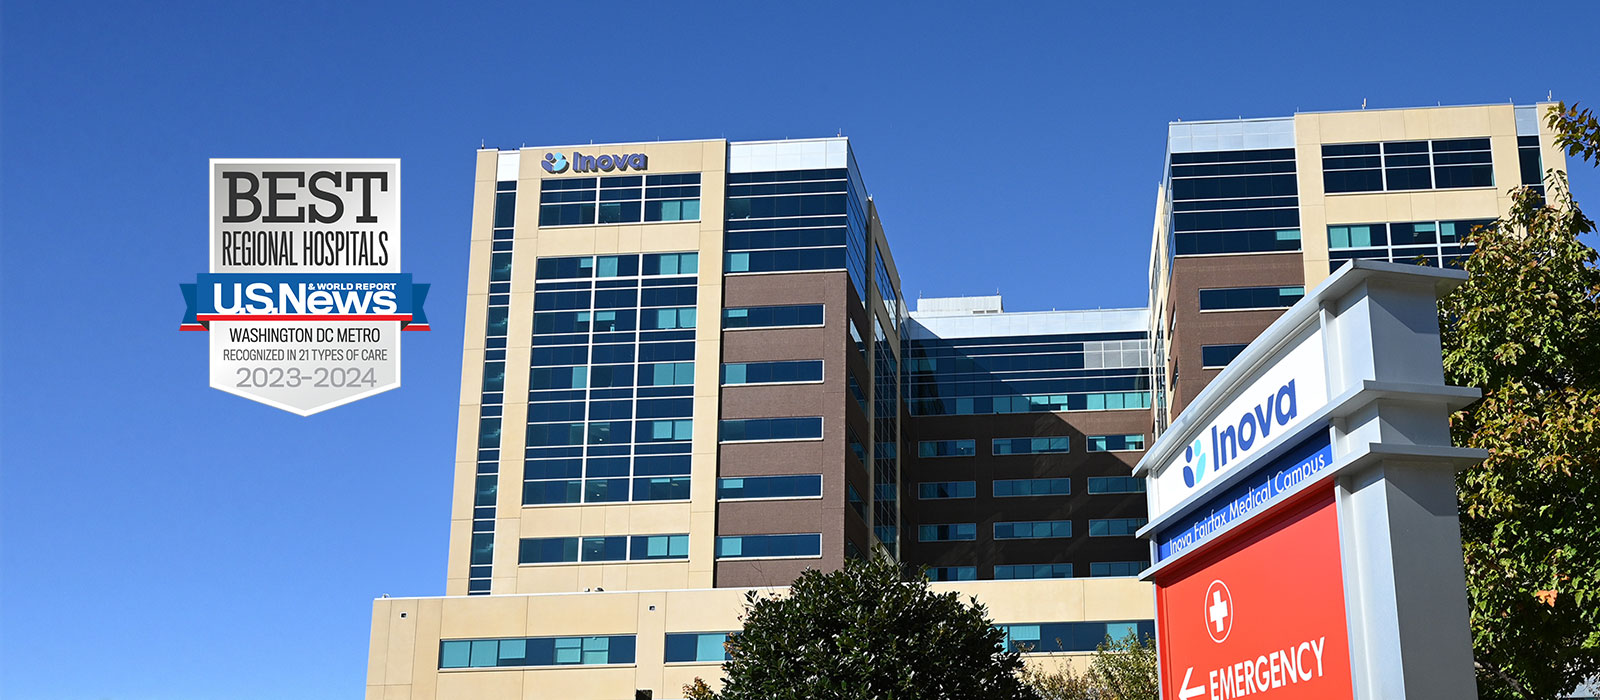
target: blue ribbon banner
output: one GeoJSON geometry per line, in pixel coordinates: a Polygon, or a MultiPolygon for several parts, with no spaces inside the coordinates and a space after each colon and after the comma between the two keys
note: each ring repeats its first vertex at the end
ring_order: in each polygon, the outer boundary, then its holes
{"type": "Polygon", "coordinates": [[[1157,561],[1164,561],[1206,542],[1229,525],[1252,517],[1278,502],[1286,495],[1318,480],[1331,467],[1332,459],[1329,431],[1325,428],[1314,432],[1311,436],[1268,464],[1244,481],[1213,498],[1196,512],[1157,534],[1157,561]]]}
{"type": "Polygon", "coordinates": [[[195,284],[179,284],[187,305],[181,330],[208,330],[210,320],[310,321],[319,320],[400,321],[404,330],[428,330],[428,323],[422,308],[430,285],[413,283],[410,273],[294,274],[200,273],[195,284]]]}

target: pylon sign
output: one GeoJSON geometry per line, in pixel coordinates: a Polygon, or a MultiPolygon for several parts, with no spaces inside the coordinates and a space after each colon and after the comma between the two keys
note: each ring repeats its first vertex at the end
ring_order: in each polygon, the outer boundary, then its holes
{"type": "Polygon", "coordinates": [[[1436,299],[1466,278],[1458,271],[1359,261],[1344,267],[1289,310],[1217,376],[1154,443],[1134,473],[1146,478],[1151,522],[1138,533],[1150,542],[1153,565],[1140,576],[1155,583],[1162,698],[1170,700],[1231,700],[1237,698],[1476,698],[1453,475],[1486,454],[1449,445],[1448,415],[1477,397],[1478,391],[1444,385],[1436,312],[1436,299]]]}

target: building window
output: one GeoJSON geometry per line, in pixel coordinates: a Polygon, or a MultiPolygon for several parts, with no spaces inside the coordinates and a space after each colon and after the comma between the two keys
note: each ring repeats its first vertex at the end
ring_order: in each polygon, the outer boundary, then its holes
{"type": "Polygon", "coordinates": [[[628,538],[624,536],[605,537],[525,538],[519,542],[519,564],[529,564],[624,561],[628,559],[628,538]]]}
{"type": "Polygon", "coordinates": [[[972,415],[1149,408],[1150,373],[1148,367],[1151,347],[1143,331],[1043,336],[907,340],[907,402],[911,415],[972,415]]]}
{"type": "Polygon", "coordinates": [[[1120,577],[1137,576],[1149,563],[1142,561],[1119,561],[1115,562],[1091,562],[1090,577],[1120,577]]]}
{"type": "Polygon", "coordinates": [[[1144,493],[1146,489],[1145,479],[1134,477],[1113,476],[1107,477],[1098,477],[1090,476],[1088,480],[1088,493],[1092,495],[1144,493]]]}
{"type": "Polygon", "coordinates": [[[859,491],[851,484],[847,483],[847,505],[860,516],[864,522],[867,518],[866,504],[859,491]]]}
{"type": "Polygon", "coordinates": [[[1071,522],[1067,520],[1057,520],[1053,521],[1029,521],[997,522],[994,526],[994,536],[996,540],[1007,539],[1032,539],[1065,538],[1071,537],[1071,522]]]}
{"type": "Polygon", "coordinates": [[[688,534],[675,534],[673,535],[653,535],[631,536],[630,541],[630,560],[637,561],[668,560],[680,560],[688,558],[688,534]]]}
{"type": "Polygon", "coordinates": [[[1198,291],[1200,311],[1217,310],[1243,310],[1288,308],[1303,298],[1305,291],[1303,286],[1288,286],[1284,287],[1251,287],[1202,289],[1198,291]]]}
{"type": "Polygon", "coordinates": [[[1145,449],[1145,434],[1124,434],[1122,435],[1110,435],[1088,436],[1086,440],[1088,452],[1125,451],[1136,451],[1145,449]]]}
{"type": "Polygon", "coordinates": [[[670,633],[665,635],[664,661],[667,663],[720,662],[727,660],[726,646],[730,633],[718,632],[716,633],[670,633]]]}
{"type": "Polygon", "coordinates": [[[1294,251],[1301,249],[1294,149],[1262,149],[1243,151],[1179,153],[1171,154],[1172,255],[1294,251]]]}
{"type": "Polygon", "coordinates": [[[1409,264],[1423,263],[1436,267],[1462,267],[1473,248],[1467,235],[1475,229],[1493,224],[1493,220],[1457,220],[1453,221],[1437,221],[1338,225],[1329,227],[1330,271],[1339,269],[1348,259],[1368,259],[1409,264]]]}
{"type": "Polygon", "coordinates": [[[951,481],[947,482],[923,482],[918,484],[919,499],[926,500],[975,498],[976,489],[974,481],[951,481]]]}
{"type": "Polygon", "coordinates": [[[539,226],[558,226],[698,220],[700,200],[700,173],[659,175],[545,179],[541,181],[539,226]]]}
{"type": "Polygon", "coordinates": [[[1013,455],[1065,453],[1070,452],[1070,437],[1062,436],[1058,437],[1024,438],[997,438],[992,441],[992,454],[996,456],[1013,455]]]}
{"type": "Polygon", "coordinates": [[[994,480],[992,484],[994,497],[1018,497],[1071,495],[1070,478],[1038,478],[1036,479],[1010,479],[994,480]]]}
{"type": "Polygon", "coordinates": [[[1395,191],[1481,187],[1494,186],[1489,138],[1462,139],[1375,143],[1327,144],[1322,146],[1325,191],[1329,193],[1395,191]]]}
{"type": "Polygon", "coordinates": [[[1147,518],[1116,518],[1112,519],[1091,519],[1089,523],[1089,537],[1133,536],[1139,528],[1144,526],[1147,522],[1147,518]]]}
{"type": "Polygon", "coordinates": [[[995,565],[994,570],[994,578],[998,580],[1023,579],[1071,578],[1073,574],[1072,563],[1058,563],[1056,564],[1039,564],[995,565]]]}
{"type": "Polygon", "coordinates": [[[822,439],[822,417],[787,417],[785,418],[761,418],[721,420],[720,425],[720,441],[725,442],[743,442],[822,439]]]}
{"type": "Polygon", "coordinates": [[[722,370],[722,385],[729,385],[777,384],[819,382],[823,381],[823,360],[802,360],[796,361],[754,362],[740,363],[724,363],[722,370]]]}
{"type": "Polygon", "coordinates": [[[1529,187],[1542,195],[1544,191],[1542,159],[1538,136],[1518,136],[1518,145],[1520,180],[1522,185],[1529,187]]]}
{"type": "Polygon", "coordinates": [[[1246,348],[1248,344],[1223,344],[1219,345],[1203,345],[1201,349],[1202,359],[1203,368],[1222,368],[1230,363],[1246,348]]]}
{"type": "Polygon", "coordinates": [[[1119,640],[1131,634],[1137,634],[1139,640],[1155,637],[1154,620],[1131,620],[1110,622],[1066,622],[1027,624],[995,625],[1006,633],[1006,648],[1011,651],[1041,653],[1094,651],[1108,639],[1119,640]]]}
{"type": "Polygon", "coordinates": [[[635,636],[630,635],[587,637],[550,637],[462,640],[441,640],[440,645],[439,669],[579,665],[630,664],[635,663],[635,636]]]}
{"type": "Polygon", "coordinates": [[[752,558],[818,557],[821,553],[821,533],[803,533],[798,534],[745,535],[741,536],[724,536],[716,538],[716,555],[718,559],[752,558]]]}
{"type": "Polygon", "coordinates": [[[718,484],[718,500],[816,498],[821,496],[822,478],[820,474],[811,475],[767,476],[720,478],[718,484]]]}
{"type": "Polygon", "coordinates": [[[865,228],[855,201],[859,196],[846,168],[793,171],[777,171],[728,174],[725,245],[728,273],[837,269],[847,268],[847,242],[851,228],[865,228]]]}
{"type": "Polygon", "coordinates": [[[955,440],[918,441],[918,458],[967,457],[975,456],[975,439],[959,439],[955,440]]]}
{"type": "Polygon", "coordinates": [[[976,523],[956,523],[954,524],[942,524],[922,525],[918,527],[919,542],[971,541],[976,539],[976,523]]]}
{"type": "Polygon", "coordinates": [[[795,305],[728,308],[724,310],[724,321],[723,325],[725,329],[809,327],[824,325],[824,306],[820,304],[812,305],[795,305]]]}
{"type": "Polygon", "coordinates": [[[955,566],[953,567],[931,567],[926,570],[927,577],[931,581],[967,581],[976,579],[976,566],[955,566]]]}

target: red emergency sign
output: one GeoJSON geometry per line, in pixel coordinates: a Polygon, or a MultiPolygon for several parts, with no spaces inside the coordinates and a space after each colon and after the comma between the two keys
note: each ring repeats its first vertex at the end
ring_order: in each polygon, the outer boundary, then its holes
{"type": "Polygon", "coordinates": [[[1236,698],[1271,700],[1296,698],[1351,699],[1352,678],[1336,510],[1330,484],[1311,488],[1315,493],[1245,526],[1247,532],[1230,534],[1232,540],[1173,571],[1156,573],[1157,608],[1163,699],[1168,700],[1232,700],[1236,698]]]}

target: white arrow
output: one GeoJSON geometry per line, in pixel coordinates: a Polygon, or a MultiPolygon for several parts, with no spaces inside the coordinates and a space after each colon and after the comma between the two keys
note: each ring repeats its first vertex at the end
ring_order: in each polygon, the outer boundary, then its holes
{"type": "Polygon", "coordinates": [[[1187,700],[1192,697],[1198,696],[1205,692],[1205,686],[1188,687],[1188,683],[1192,674],[1193,668],[1191,665],[1186,672],[1180,691],[1180,700],[1187,700]]]}

